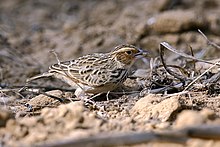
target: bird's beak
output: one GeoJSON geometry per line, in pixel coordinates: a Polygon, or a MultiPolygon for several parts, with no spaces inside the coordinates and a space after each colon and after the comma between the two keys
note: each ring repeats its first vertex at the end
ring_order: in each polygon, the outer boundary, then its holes
{"type": "Polygon", "coordinates": [[[139,49],[139,51],[136,55],[135,53],[135,57],[139,57],[137,58],[142,57],[146,57],[150,54],[148,52],[143,50],[139,49]]]}

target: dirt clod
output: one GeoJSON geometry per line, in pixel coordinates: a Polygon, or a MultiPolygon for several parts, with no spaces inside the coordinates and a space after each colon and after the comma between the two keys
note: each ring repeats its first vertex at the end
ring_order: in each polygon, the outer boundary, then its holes
{"type": "Polygon", "coordinates": [[[140,119],[147,120],[151,119],[154,120],[158,120],[164,122],[170,119],[172,119],[173,115],[175,115],[175,112],[181,109],[181,105],[179,102],[178,97],[174,97],[167,99],[163,100],[163,99],[164,98],[153,95],[149,95],[145,97],[140,99],[131,110],[131,114],[133,115],[135,119],[140,119]]]}

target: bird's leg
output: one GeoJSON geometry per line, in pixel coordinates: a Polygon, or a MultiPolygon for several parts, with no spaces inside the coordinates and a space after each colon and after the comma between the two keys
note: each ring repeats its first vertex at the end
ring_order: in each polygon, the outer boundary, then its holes
{"type": "Polygon", "coordinates": [[[90,99],[90,100],[95,98],[101,95],[103,93],[99,93],[95,95],[88,99],[90,99]]]}
{"type": "Polygon", "coordinates": [[[110,91],[108,91],[106,95],[107,101],[109,101],[109,95],[110,91]]]}
{"type": "Polygon", "coordinates": [[[82,87],[78,87],[75,92],[75,94],[74,92],[75,96],[83,100],[84,99],[88,99],[89,97],[89,96],[82,87]]]}

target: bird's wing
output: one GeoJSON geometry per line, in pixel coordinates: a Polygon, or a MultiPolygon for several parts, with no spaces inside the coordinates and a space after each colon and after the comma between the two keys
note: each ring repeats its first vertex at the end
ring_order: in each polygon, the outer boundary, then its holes
{"type": "Polygon", "coordinates": [[[49,73],[52,73],[61,74],[68,77],[70,79],[77,83],[81,83],[85,85],[92,86],[99,86],[104,84],[109,81],[109,77],[105,75],[111,74],[111,67],[106,66],[106,64],[109,64],[108,58],[105,54],[91,54],[93,55],[89,55],[81,57],[75,60],[67,61],[55,64],[50,67],[49,73]]]}

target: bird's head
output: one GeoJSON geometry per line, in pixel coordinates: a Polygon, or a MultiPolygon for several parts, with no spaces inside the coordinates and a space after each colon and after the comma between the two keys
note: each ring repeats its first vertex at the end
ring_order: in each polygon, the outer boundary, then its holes
{"type": "Polygon", "coordinates": [[[132,45],[124,44],[125,45],[120,45],[116,47],[115,48],[111,53],[111,57],[112,56],[118,61],[126,65],[130,65],[130,64],[134,63],[135,60],[141,57],[144,57],[148,55],[148,52],[142,50],[132,45]]]}

